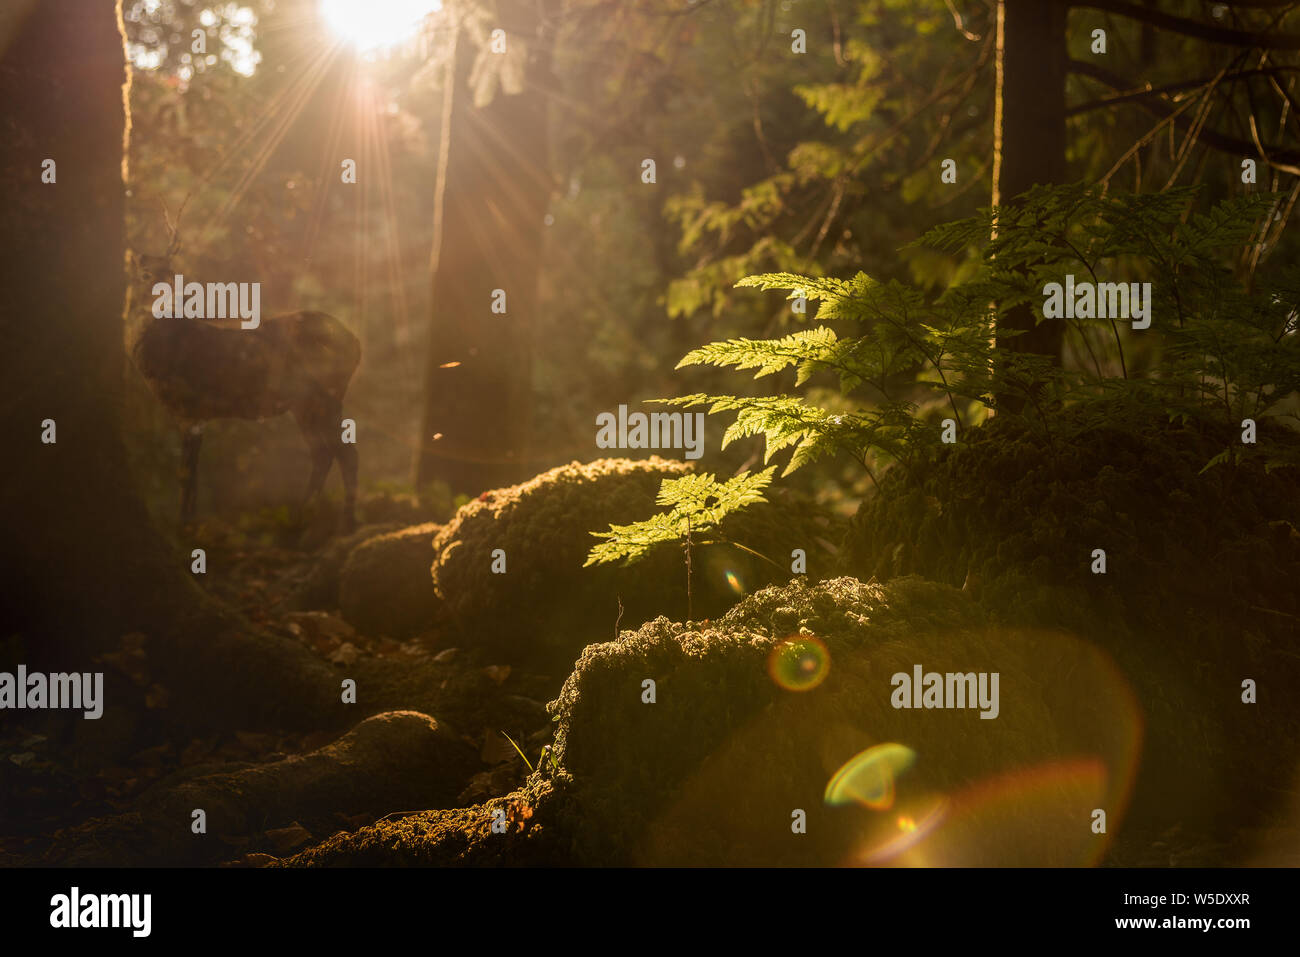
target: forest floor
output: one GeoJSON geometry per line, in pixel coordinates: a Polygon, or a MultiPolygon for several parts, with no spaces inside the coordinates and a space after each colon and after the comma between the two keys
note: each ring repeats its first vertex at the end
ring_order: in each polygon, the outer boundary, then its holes
{"type": "MultiPolygon", "coordinates": [[[[431,807],[465,807],[506,794],[522,784],[530,770],[515,744],[533,763],[554,732],[544,705],[559,693],[566,674],[541,674],[485,652],[455,647],[436,626],[404,639],[361,633],[342,618],[319,581],[327,550],[340,547],[337,540],[295,546],[274,520],[264,516],[234,525],[211,521],[194,532],[208,552],[210,594],[243,613],[260,630],[294,638],[345,676],[370,661],[406,667],[433,685],[411,699],[358,709],[357,723],[380,710],[403,708],[429,713],[474,756],[447,792],[456,798],[431,807]]],[[[142,806],[148,795],[200,777],[268,766],[327,746],[348,729],[284,733],[241,731],[196,736],[168,718],[168,691],[140,677],[146,715],[113,729],[56,712],[31,713],[0,728],[0,865],[66,863],[60,848],[83,838],[77,828],[89,820],[119,818],[142,806]]],[[[1154,833],[1124,828],[1109,849],[1102,865],[1158,867],[1276,864],[1292,861],[1300,844],[1300,815],[1289,813],[1262,826],[1239,830],[1226,840],[1173,827],[1154,833]]],[[[382,818],[424,809],[372,805],[357,811],[310,812],[284,819],[269,818],[238,833],[213,834],[221,849],[207,861],[224,866],[259,866],[304,850],[342,831],[353,832],[382,818]]],[[[424,520],[425,515],[392,514],[389,522],[362,527],[353,540],[424,520]]],[[[110,664],[130,673],[134,638],[125,635],[121,652],[110,664]]]]}
{"type": "MultiPolygon", "coordinates": [[[[233,525],[209,520],[194,531],[194,540],[207,549],[209,593],[240,612],[259,630],[296,639],[346,677],[358,663],[384,662],[442,676],[433,689],[405,706],[428,711],[430,696],[440,704],[435,718],[479,758],[457,790],[454,806],[469,806],[519,786],[530,771],[510,739],[534,759],[553,735],[544,704],[556,694],[566,675],[542,675],[493,660],[482,652],[457,648],[432,629],[400,640],[383,635],[363,634],[343,620],[336,607],[301,607],[319,585],[324,541],[307,548],[289,544],[290,533],[271,512],[233,525]]],[[[155,684],[143,690],[147,714],[121,734],[98,735],[95,723],[64,712],[29,712],[0,726],[0,865],[49,863],[48,854],[67,829],[84,821],[128,813],[149,791],[201,776],[268,765],[327,746],[348,729],[274,733],[247,731],[193,735],[168,720],[168,690],[155,684]]],[[[299,821],[280,821],[265,831],[217,837],[228,849],[228,862],[260,862],[268,855],[289,855],[341,830],[355,830],[381,817],[424,808],[394,807],[314,819],[309,828],[299,821]]],[[[111,665],[130,672],[137,636],[128,635],[111,665]]],[[[359,541],[395,527],[393,522],[363,526],[353,538],[359,541]]],[[[373,707],[359,710],[357,722],[377,712],[373,707]]],[[[402,515],[403,523],[415,524],[420,517],[402,515]]]]}

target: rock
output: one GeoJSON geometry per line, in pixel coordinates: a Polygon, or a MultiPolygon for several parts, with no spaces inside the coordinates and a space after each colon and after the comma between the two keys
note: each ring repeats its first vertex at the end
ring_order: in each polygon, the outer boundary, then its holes
{"type": "Polygon", "coordinates": [[[565,780],[563,809],[553,812],[581,863],[711,866],[861,863],[891,844],[909,849],[885,856],[889,861],[966,864],[1079,864],[1095,860],[1107,842],[1088,827],[1093,808],[1108,809],[1110,833],[1120,828],[1137,745],[1139,719],[1125,683],[1093,647],[1055,634],[1013,631],[991,625],[977,604],[952,587],[908,578],[881,585],[841,578],[810,585],[801,579],[754,594],[713,624],[698,628],[658,619],[616,642],[587,646],[552,709],[558,719],[555,754],[565,780]],[[973,708],[897,709],[891,703],[894,673],[912,674],[916,664],[931,673],[999,673],[999,714],[986,721],[973,708]],[[828,806],[822,798],[835,772],[871,746],[901,744],[915,753],[915,765],[895,779],[896,797],[876,808],[828,806]],[[800,692],[773,679],[771,655],[792,634],[814,636],[824,645],[823,680],[800,692]],[[806,834],[792,833],[795,810],[806,813],[806,834]],[[645,680],[656,682],[655,703],[643,702],[645,680]]]}
{"type": "MultiPolygon", "coordinates": [[[[591,532],[648,518],[656,511],[655,500],[661,481],[689,473],[690,464],[653,457],[645,460],[608,459],[556,468],[518,486],[490,491],[462,508],[434,539],[433,583],[462,644],[478,644],[502,651],[506,660],[567,667],[586,643],[614,638],[615,624],[628,629],[660,614],[687,617],[686,574],[682,550],[666,544],[636,565],[582,567],[595,540],[591,532]],[[493,564],[504,553],[505,573],[493,573],[493,564]]],[[[833,519],[810,504],[790,498],[736,512],[723,528],[728,537],[773,558],[775,566],[730,545],[700,546],[694,553],[694,612],[697,617],[719,614],[751,589],[790,577],[790,553],[796,546],[807,551],[809,575],[828,572],[833,556],[824,543],[840,537],[833,519]]]]}
{"type": "Polygon", "coordinates": [[[370,538],[358,545],[348,557],[340,575],[339,602],[343,617],[368,637],[381,635],[404,638],[428,629],[432,626],[438,602],[430,577],[430,569],[433,559],[432,542],[441,525],[425,523],[370,538]]]}

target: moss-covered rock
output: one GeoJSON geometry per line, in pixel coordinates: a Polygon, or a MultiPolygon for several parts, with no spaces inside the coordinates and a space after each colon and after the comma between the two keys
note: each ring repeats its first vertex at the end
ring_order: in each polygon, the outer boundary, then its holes
{"type": "MultiPolygon", "coordinates": [[[[862,506],[846,541],[846,565],[859,578],[916,574],[968,588],[998,620],[1015,625],[1062,628],[1106,646],[1135,685],[1148,728],[1149,747],[1142,771],[1144,793],[1178,789],[1221,796],[1199,809],[1205,819],[1238,824],[1246,807],[1258,808],[1271,787],[1284,787],[1294,743],[1300,735],[1300,711],[1292,703],[1300,687],[1296,638],[1300,599],[1300,476],[1294,468],[1267,472],[1259,464],[1202,468],[1221,450],[1240,444],[1236,431],[1199,421],[1170,422],[1117,402],[1102,410],[1071,410],[1058,415],[1051,441],[1007,417],[975,430],[925,468],[889,475],[877,497],[862,506]],[[1241,703],[1242,680],[1259,682],[1259,705],[1241,703]],[[1093,574],[1094,548],[1106,550],[1106,574],[1093,574]]],[[[1261,425],[1260,443],[1295,443],[1288,431],[1261,425]]]]}
{"type": "Polygon", "coordinates": [[[915,824],[922,844],[908,853],[931,863],[1078,864],[1096,858],[1107,840],[1090,833],[1091,810],[1107,808],[1112,832],[1119,826],[1138,733],[1126,687],[1094,647],[1060,636],[991,627],[975,602],[951,587],[910,578],[879,585],[843,578],[810,585],[801,579],[757,593],[710,626],[689,626],[658,619],[612,642],[587,647],[552,708],[557,718],[556,757],[563,770],[565,809],[554,813],[568,828],[574,855],[584,862],[658,864],[831,864],[864,859],[915,824]],[[912,674],[916,664],[933,673],[998,672],[1000,709],[996,719],[980,719],[978,709],[898,709],[891,702],[894,673],[912,674]],[[823,793],[839,767],[871,746],[899,743],[916,752],[915,766],[897,779],[896,801],[876,809],[825,805],[823,793]],[[769,662],[786,638],[814,635],[826,649],[825,679],[808,690],[793,690],[774,678],[769,662]],[[807,814],[807,834],[792,833],[794,811],[807,814]],[[647,679],[655,682],[655,703],[643,701],[647,679]]]}
{"type": "Polygon", "coordinates": [[[550,784],[537,777],[521,790],[466,808],[426,811],[382,820],[352,832],[339,832],[325,841],[290,858],[273,862],[271,866],[320,868],[324,867],[509,866],[554,866],[575,863],[557,837],[550,784]]]}
{"type": "MultiPolygon", "coordinates": [[[[510,661],[530,658],[567,666],[586,643],[612,638],[621,615],[622,627],[637,625],[657,615],[688,617],[685,562],[681,550],[667,544],[636,565],[583,568],[595,531],[648,518],[656,511],[655,500],[661,481],[689,473],[688,463],[652,458],[644,460],[611,459],[554,468],[521,485],[488,492],[466,506],[436,535],[432,573],[435,589],[463,641],[502,648],[510,661]],[[495,549],[505,553],[506,573],[492,571],[495,549]]],[[[770,504],[753,506],[730,517],[723,530],[727,537],[774,559],[775,565],[726,544],[694,549],[693,613],[698,618],[721,613],[747,591],[790,576],[790,553],[794,547],[806,550],[809,576],[829,571],[840,529],[819,509],[791,497],[775,498],[770,504]]]]}
{"type": "Polygon", "coordinates": [[[432,543],[441,526],[435,523],[427,523],[394,531],[367,539],[352,550],[343,566],[339,581],[339,603],[343,617],[364,634],[403,638],[430,628],[438,605],[438,599],[430,579],[429,571],[433,556],[432,543]]]}

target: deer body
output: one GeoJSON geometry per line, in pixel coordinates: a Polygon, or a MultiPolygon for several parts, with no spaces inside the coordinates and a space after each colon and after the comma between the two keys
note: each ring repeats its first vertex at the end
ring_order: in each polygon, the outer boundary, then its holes
{"type": "Polygon", "coordinates": [[[145,329],[134,346],[134,359],[159,399],[185,424],[220,418],[262,419],[332,400],[340,406],[360,357],[359,341],[334,317],[321,312],[299,312],[271,318],[254,329],[223,328],[202,319],[154,319],[145,329]]]}
{"type": "MultiPolygon", "coordinates": [[[[313,464],[306,497],[309,502],[320,490],[333,461],[338,459],[345,489],[344,526],[353,527],[358,463],[356,446],[342,441],[342,402],[360,359],[360,341],[336,319],[326,313],[305,311],[273,317],[252,328],[195,318],[151,318],[133,347],[134,360],[159,400],[171,411],[183,429],[181,520],[185,524],[194,518],[198,459],[204,422],[219,418],[264,419],[287,412],[292,413],[309,447],[313,464]]],[[[146,279],[158,274],[148,269],[146,279]]]]}

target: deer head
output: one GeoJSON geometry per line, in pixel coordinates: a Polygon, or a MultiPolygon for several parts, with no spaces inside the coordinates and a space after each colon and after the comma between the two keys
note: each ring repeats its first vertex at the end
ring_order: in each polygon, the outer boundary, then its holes
{"type": "Polygon", "coordinates": [[[164,201],[161,205],[164,219],[168,234],[168,245],[164,255],[132,254],[139,280],[149,285],[161,281],[170,282],[173,277],[172,259],[181,248],[181,241],[179,229],[179,221],[192,193],[187,195],[178,211],[175,221],[171,216],[164,201]]]}

